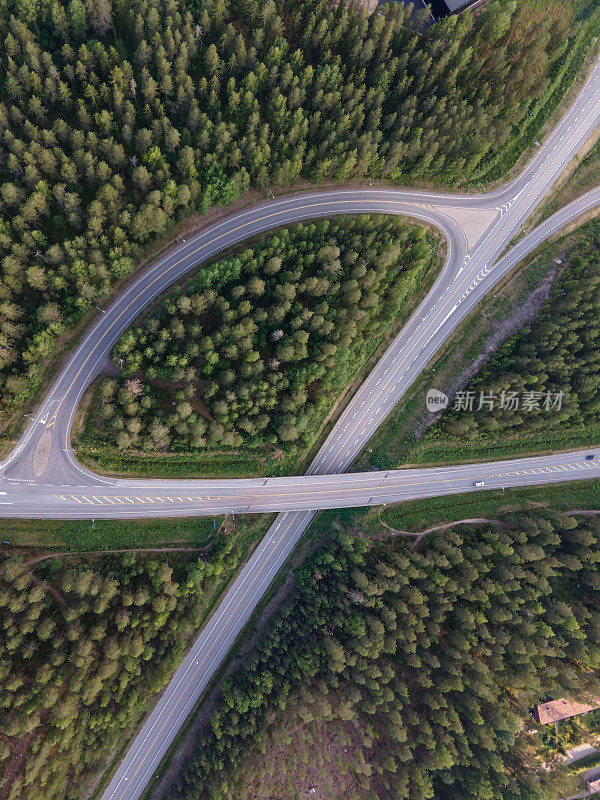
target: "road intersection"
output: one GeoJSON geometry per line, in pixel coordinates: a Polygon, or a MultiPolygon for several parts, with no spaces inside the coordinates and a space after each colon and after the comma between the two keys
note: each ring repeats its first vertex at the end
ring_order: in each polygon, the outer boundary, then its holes
{"type": "Polygon", "coordinates": [[[600,121],[600,67],[597,61],[571,107],[519,175],[504,187],[477,195],[456,195],[381,189],[327,191],[279,199],[226,219],[170,252],[136,280],[98,319],[57,379],[16,448],[0,466],[0,515],[6,517],[111,518],[273,511],[281,512],[184,660],[134,742],[103,795],[103,800],[137,800],[188,714],[268,586],[320,508],[375,504],[480,489],[528,485],[596,476],[600,463],[600,450],[443,468],[343,474],[362,448],[445,341],[487,292],[530,252],[560,228],[600,203],[600,190],[593,191],[559,211],[503,253],[600,121]],[[70,447],[70,429],[81,395],[102,366],[116,339],[148,304],[188,270],[252,235],[303,220],[347,213],[403,214],[434,224],[444,235],[447,246],[446,262],[429,293],[347,406],[305,475],[278,479],[161,481],[116,479],[94,475],[76,462],[70,447]]]}

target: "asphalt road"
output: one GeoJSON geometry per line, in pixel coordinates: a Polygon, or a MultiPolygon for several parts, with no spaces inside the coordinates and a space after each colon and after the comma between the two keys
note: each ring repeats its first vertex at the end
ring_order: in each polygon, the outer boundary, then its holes
{"type": "MultiPolygon", "coordinates": [[[[81,395],[103,364],[114,342],[147,305],[185,272],[244,239],[275,227],[315,217],[360,212],[404,214],[436,224],[446,238],[448,254],[444,268],[429,293],[358,392],[316,458],[310,472],[335,472],[344,470],[422,368],[464,316],[509,268],[508,262],[496,260],[600,121],[600,66],[596,63],[575,101],[520,174],[503,188],[478,195],[457,195],[374,189],[321,192],[274,200],[259,207],[231,217],[172,250],[136,280],[98,319],[57,379],[40,408],[12,453],[0,466],[0,480],[59,487],[112,485],[113,481],[99,478],[81,467],[73,457],[70,447],[70,428],[81,395]],[[464,229],[465,216],[477,217],[486,212],[492,223],[471,247],[464,229]],[[362,413],[361,405],[366,398],[368,414],[362,413]]],[[[563,223],[557,214],[551,223],[544,226],[545,237],[563,223]]],[[[525,240],[518,245],[517,260],[526,253],[525,240]]],[[[20,504],[22,516],[27,516],[27,493],[20,504]]],[[[573,216],[586,205],[579,200],[572,210],[573,216]]],[[[140,484],[131,480],[128,485],[134,490],[140,484]]],[[[531,246],[536,238],[527,237],[531,246]]]]}
{"type": "Polygon", "coordinates": [[[38,487],[20,488],[14,494],[9,490],[0,494],[0,500],[5,506],[0,512],[4,516],[17,516],[20,512],[9,507],[12,499],[26,492],[30,493],[29,503],[40,518],[92,518],[97,519],[212,515],[222,513],[263,513],[377,505],[404,500],[482,490],[476,483],[483,482],[485,489],[523,486],[600,477],[600,450],[589,450],[477,464],[355,473],[338,473],[307,475],[290,478],[185,481],[185,492],[180,481],[139,481],[137,494],[122,486],[104,487],[100,490],[87,487],[70,487],[58,493],[38,487]]]}
{"type": "Polygon", "coordinates": [[[584,452],[431,470],[405,470],[380,473],[341,475],[430,359],[470,310],[522,257],[568,221],[599,202],[598,192],[593,192],[564,209],[499,257],[600,121],[600,75],[597,63],[571,107],[515,180],[493,192],[463,196],[376,189],[314,193],[279,199],[230,218],[178,247],[155,264],[102,314],[64,369],[12,454],[0,466],[2,516],[80,518],[211,514],[236,508],[244,511],[283,510],[184,660],[105,792],[102,800],[136,800],[189,712],[275,574],[310,523],[317,508],[389,502],[406,498],[482,490],[472,484],[483,480],[484,488],[536,484],[596,476],[600,451],[588,462],[584,452]],[[185,272],[232,245],[267,229],[309,218],[359,212],[406,214],[435,224],[447,238],[447,260],[432,289],[342,414],[305,476],[260,481],[147,481],[100,478],[79,466],[70,451],[69,433],[78,401],[118,337],[147,304],[185,272]],[[481,235],[473,235],[469,219],[487,220],[481,235]]]}
{"type": "MultiPolygon", "coordinates": [[[[119,518],[147,516],[174,516],[224,513],[231,511],[297,510],[301,508],[324,508],[353,504],[339,493],[338,482],[351,479],[341,475],[436,352],[480,299],[524,257],[554,233],[600,203],[600,188],[593,190],[554,214],[516,244],[492,266],[476,267],[476,276],[466,272],[474,258],[467,254],[466,241],[457,223],[445,216],[440,220],[448,243],[448,258],[433,287],[416,312],[389,347],[342,414],[305,476],[249,480],[134,480],[99,477],[85,470],[73,458],[68,439],[72,417],[86,382],[82,383],[75,398],[63,393],[61,405],[55,392],[44,405],[11,458],[5,463],[0,480],[0,515],[4,517],[33,518],[119,518]],[[53,443],[46,470],[37,478],[33,468],[35,450],[50,435],[53,443]],[[310,506],[300,502],[307,477],[320,476],[321,491],[313,494],[310,506]],[[60,407],[50,416],[47,405],[60,407]],[[280,497],[273,497],[275,487],[280,497]]],[[[100,338],[99,353],[93,353],[94,343],[85,341],[91,375],[105,356],[106,343],[100,338]]],[[[354,495],[357,505],[378,504],[382,498],[374,491],[369,497],[354,495]]],[[[367,489],[375,487],[382,474],[363,474],[367,489]]],[[[465,492],[470,489],[470,473],[460,485],[465,492]]],[[[530,482],[548,482],[553,477],[549,474],[530,482]]],[[[526,469],[531,459],[524,459],[521,463],[526,469]]],[[[67,367],[68,378],[72,381],[72,370],[67,367]]],[[[504,218],[499,216],[493,231],[504,218]]],[[[425,476],[429,470],[419,470],[425,476]]]]}
{"type": "MultiPolygon", "coordinates": [[[[131,745],[127,755],[104,794],[101,800],[122,800],[139,797],[186,719],[274,577],[284,564],[298,542],[298,531],[305,531],[317,512],[308,510],[297,510],[280,514],[228,592],[172,678],[165,692],[131,745]]],[[[529,485],[542,482],[550,475],[553,481],[567,481],[600,474],[600,448],[588,452],[596,456],[593,462],[568,454],[531,459],[526,467],[521,460],[502,461],[494,464],[429,470],[404,470],[379,473],[371,485],[367,486],[372,477],[358,474],[339,476],[339,480],[345,479],[345,488],[333,505],[357,505],[357,498],[349,495],[355,490],[365,506],[371,491],[377,492],[377,503],[395,502],[402,499],[463,492],[467,490],[480,491],[512,485],[529,485]],[[484,480],[484,487],[474,488],[472,482],[484,480]]],[[[327,485],[331,482],[322,477],[306,480],[305,491],[327,485]]],[[[308,508],[317,506],[298,497],[301,506],[306,502],[308,508]]]]}

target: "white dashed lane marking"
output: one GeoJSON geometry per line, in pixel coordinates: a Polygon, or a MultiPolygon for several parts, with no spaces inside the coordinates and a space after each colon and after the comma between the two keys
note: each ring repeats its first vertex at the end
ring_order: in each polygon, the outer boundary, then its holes
{"type": "Polygon", "coordinates": [[[102,505],[131,504],[177,503],[194,502],[221,501],[221,497],[194,496],[180,497],[142,497],[116,496],[74,495],[67,496],[56,494],[53,496],[65,502],[75,501],[79,504],[102,505]]]}
{"type": "MultiPolygon", "coordinates": [[[[74,502],[84,505],[109,505],[124,504],[141,505],[161,503],[201,503],[227,500],[238,501],[245,499],[240,496],[228,498],[213,496],[155,496],[135,497],[114,495],[108,496],[84,495],[66,495],[56,494],[53,496],[65,502],[74,502]]],[[[507,472],[487,474],[459,475],[455,477],[468,483],[474,479],[489,479],[573,471],[592,470],[600,468],[600,461],[590,461],[544,466],[507,472]]],[[[390,489],[439,483],[435,478],[429,480],[397,484],[387,483],[385,489],[390,489]]],[[[280,500],[287,496],[287,492],[278,492],[258,491],[257,500],[264,500],[269,499],[280,500]]],[[[357,487],[343,486],[333,490],[333,494],[368,490],[367,486],[357,487]]],[[[296,489],[294,493],[297,496],[304,494],[319,495],[322,491],[311,488],[306,490],[296,489]]],[[[325,489],[321,490],[326,494],[331,494],[332,490],[325,489]]],[[[360,440],[356,439],[351,446],[356,446],[360,440]]],[[[402,477],[390,475],[391,479],[402,477]]],[[[363,476],[358,482],[365,481],[363,476]]],[[[449,479],[445,479],[440,482],[445,483],[449,479]]]]}

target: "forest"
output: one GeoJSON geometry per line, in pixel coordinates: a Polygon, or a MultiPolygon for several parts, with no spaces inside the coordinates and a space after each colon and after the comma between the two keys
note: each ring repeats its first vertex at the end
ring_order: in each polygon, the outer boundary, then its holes
{"type": "Polygon", "coordinates": [[[91,404],[85,444],[116,445],[120,450],[136,449],[140,451],[240,448],[266,448],[289,459],[312,442],[336,399],[415,293],[435,258],[436,237],[421,226],[383,215],[320,221],[279,230],[232,257],[200,270],[151,308],[151,312],[122,335],[111,353],[117,375],[101,380],[98,401],[91,404]]]}
{"type": "Polygon", "coordinates": [[[161,689],[180,662],[188,642],[202,622],[218,587],[229,579],[239,560],[238,547],[234,539],[221,535],[205,552],[85,556],[69,555],[31,564],[18,555],[4,560],[0,574],[0,599],[2,626],[0,656],[0,799],[5,800],[80,800],[87,795],[89,784],[118,756],[139,723],[153,694],[161,689]]]}
{"type": "Polygon", "coordinates": [[[593,221],[582,228],[575,249],[564,258],[564,271],[552,287],[551,294],[535,321],[514,334],[489,360],[464,389],[472,394],[455,408],[455,402],[438,422],[428,430],[423,439],[423,444],[451,441],[525,441],[542,433],[568,445],[571,436],[586,432],[589,441],[597,441],[600,419],[600,351],[598,347],[600,294],[600,223],[593,221]],[[560,403],[554,401],[561,392],[560,403]]]}
{"type": "Polygon", "coordinates": [[[557,789],[567,796],[574,787],[572,776],[542,770],[541,760],[547,752],[542,736],[531,732],[530,706],[549,697],[588,697],[599,693],[600,521],[594,517],[568,516],[547,508],[505,510],[487,524],[467,524],[429,535],[416,548],[410,539],[373,537],[362,512],[328,512],[320,518],[321,544],[294,573],[294,588],[237,672],[222,684],[222,695],[179,780],[167,795],[174,800],[244,800],[251,797],[302,798],[311,794],[331,800],[403,800],[555,800],[557,789]]]}
{"type": "Polygon", "coordinates": [[[231,203],[250,188],[287,187],[300,181],[345,181],[369,176],[403,183],[472,184],[504,174],[548,118],[583,65],[598,24],[595,3],[492,0],[482,14],[451,16],[420,33],[421,21],[395,2],[369,17],[345,2],[274,0],[50,0],[0,0],[0,167],[0,404],[3,431],[21,419],[23,406],[44,385],[49,370],[88,316],[180,220],[218,205],[231,203]]]}

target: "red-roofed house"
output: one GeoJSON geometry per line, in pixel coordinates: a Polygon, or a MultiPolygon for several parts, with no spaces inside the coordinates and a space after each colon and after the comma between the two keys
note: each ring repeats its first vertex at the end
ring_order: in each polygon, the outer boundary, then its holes
{"type": "Polygon", "coordinates": [[[537,722],[544,725],[557,722],[561,720],[573,717],[600,708],[600,698],[598,698],[591,704],[582,703],[572,700],[567,700],[563,698],[534,706],[534,715],[537,722]]]}

